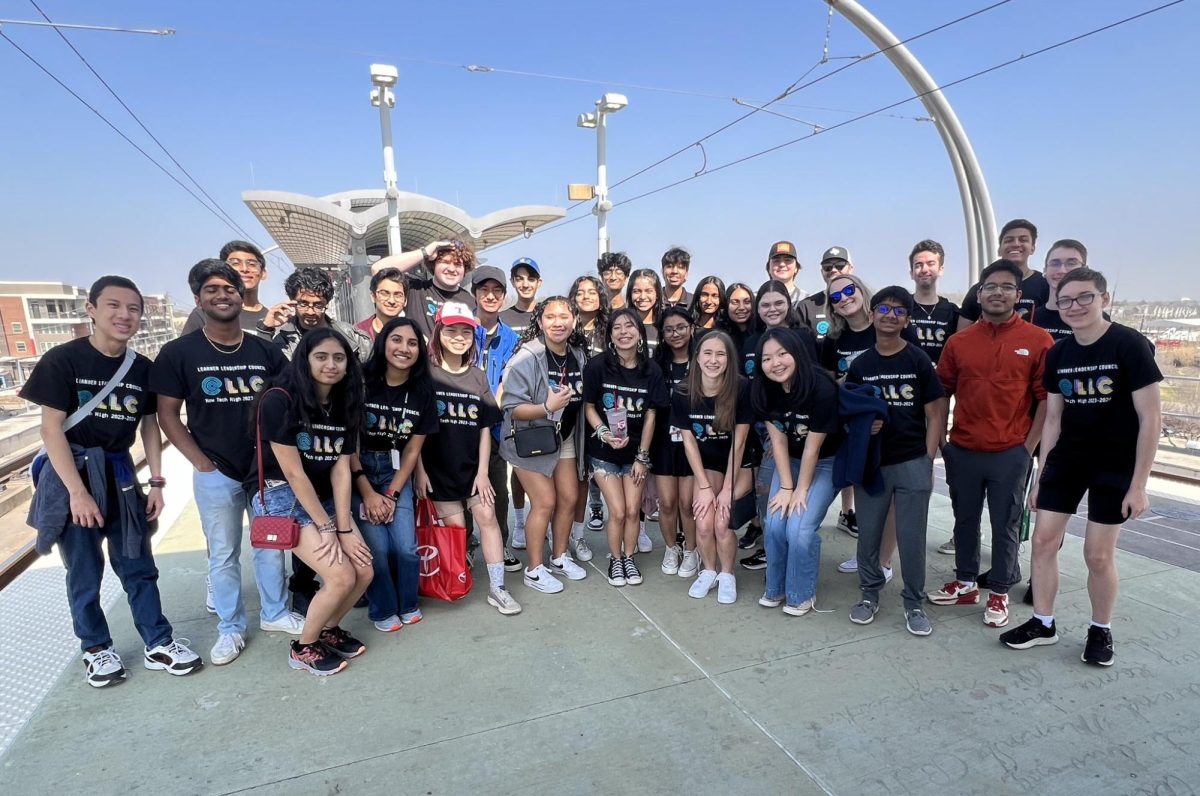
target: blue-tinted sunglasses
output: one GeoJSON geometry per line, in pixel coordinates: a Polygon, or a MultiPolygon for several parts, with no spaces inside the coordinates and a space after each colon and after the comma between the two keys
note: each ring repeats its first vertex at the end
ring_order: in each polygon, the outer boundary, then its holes
{"type": "Polygon", "coordinates": [[[904,307],[882,304],[875,306],[875,312],[881,316],[885,316],[891,313],[897,318],[902,318],[908,315],[908,311],[904,307]]]}
{"type": "Polygon", "coordinates": [[[844,299],[855,295],[856,291],[855,285],[851,284],[838,291],[829,294],[829,299],[831,303],[836,304],[844,299]]]}

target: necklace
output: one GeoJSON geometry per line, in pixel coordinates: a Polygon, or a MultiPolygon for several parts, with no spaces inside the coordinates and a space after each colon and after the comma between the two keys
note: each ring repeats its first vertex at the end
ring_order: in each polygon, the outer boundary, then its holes
{"type": "Polygon", "coordinates": [[[914,306],[920,309],[925,314],[925,318],[928,320],[932,319],[933,313],[937,306],[936,304],[928,306],[920,303],[914,300],[914,306]]]}
{"type": "Polygon", "coordinates": [[[219,353],[228,355],[237,353],[243,345],[245,338],[245,332],[241,331],[238,343],[231,349],[224,349],[219,346],[226,344],[219,344],[215,342],[208,336],[207,332],[202,327],[201,331],[205,338],[215,350],[219,353]]]}

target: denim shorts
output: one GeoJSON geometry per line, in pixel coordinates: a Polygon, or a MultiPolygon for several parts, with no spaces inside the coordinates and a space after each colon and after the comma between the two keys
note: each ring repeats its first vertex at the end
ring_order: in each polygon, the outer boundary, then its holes
{"type": "MultiPolygon", "coordinates": [[[[252,510],[255,516],[274,516],[293,517],[302,527],[316,524],[297,499],[290,485],[285,482],[267,488],[265,492],[265,511],[258,492],[254,492],[251,502],[252,510]]],[[[323,499],[321,504],[330,518],[335,518],[334,502],[332,498],[323,499]]]]}
{"type": "Polygon", "coordinates": [[[632,476],[633,464],[623,465],[608,462],[592,456],[590,461],[591,465],[591,474],[594,476],[598,474],[613,476],[632,476]]]}

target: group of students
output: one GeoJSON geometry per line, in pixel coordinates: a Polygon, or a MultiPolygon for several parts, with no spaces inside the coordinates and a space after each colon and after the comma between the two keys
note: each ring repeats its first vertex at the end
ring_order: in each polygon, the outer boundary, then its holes
{"type": "Polygon", "coordinates": [[[324,271],[301,267],[285,279],[286,301],[268,308],[257,297],[267,266],[256,246],[236,240],[188,273],[196,308],[181,337],[165,345],[154,362],[127,353],[143,307],[136,285],[121,276],[102,277],[88,293],[93,334],[46,352],[20,394],[41,406],[48,458],[30,513],[44,554],[57,540],[66,566],[69,601],[89,684],[102,688],[127,676],[99,607],[102,538],[129,598],[148,667],[186,675],[203,664],[163,617],[148,537],[162,503],[160,430],[194,466],[193,490],[208,548],[208,608],[219,620],[211,662],[228,665],[245,647],[248,627],[239,562],[245,514],[292,517],[302,526],[289,580],[284,551],[253,550],[262,631],[292,633],[289,665],[321,676],[340,671],[367,647],[340,625],[362,599],[377,630],[392,633],[421,620],[414,501],[428,497],[442,522],[474,529],[487,568],[487,602],[505,616],[522,611],[505,584],[505,573],[521,571],[528,589],[550,595],[585,577],[593,554],[584,530],[606,531],[608,584],[620,587],[644,582],[637,556],[652,551],[644,519],[657,513],[664,546],[661,572],[690,580],[689,596],[735,602],[737,549],[762,544],[741,566],[767,570],[760,605],[800,617],[813,609],[820,565],[820,525],[840,493],[839,526],[857,538],[857,555],[838,569],[858,574],[862,598],[848,610],[852,623],[871,623],[898,553],[906,627],[920,637],[933,631],[923,604],[976,605],[987,587],[984,623],[997,628],[1009,624],[1008,591],[1020,582],[1019,529],[1034,455],[1042,465],[1027,500],[1037,513],[1032,562],[1033,618],[999,637],[1016,650],[1056,642],[1057,555],[1068,520],[1088,493],[1086,548],[1092,615],[1082,659],[1112,664],[1111,618],[1118,585],[1113,555],[1121,523],[1147,509],[1146,486],[1159,428],[1159,372],[1145,337],[1107,319],[1108,287],[1078,240],[1052,244],[1042,273],[1029,266],[1038,235],[1034,224],[1018,218],[1002,228],[999,254],[959,308],[937,294],[945,252],[935,240],[919,241],[908,256],[912,291],[896,284],[871,293],[844,247],[827,248],[819,262],[825,289],[808,297],[795,285],[800,266],[795,245],[783,240],[770,248],[761,287],[706,277],[689,293],[690,254],[675,247],[662,256],[662,276],[612,252],[562,294],[539,299],[541,267],[524,257],[505,271],[478,263],[468,243],[446,240],[375,262],[370,287],[376,314],[353,325],[329,317],[334,286],[324,271]],[[943,456],[954,514],[953,537],[937,550],[956,556],[955,580],[925,593],[927,515],[938,452],[943,456]],[[145,498],[133,479],[129,450],[139,427],[151,476],[145,498]],[[986,499],[992,528],[991,571],[980,573],[981,516],[986,499]],[[516,302],[504,309],[511,279],[516,302]]]}

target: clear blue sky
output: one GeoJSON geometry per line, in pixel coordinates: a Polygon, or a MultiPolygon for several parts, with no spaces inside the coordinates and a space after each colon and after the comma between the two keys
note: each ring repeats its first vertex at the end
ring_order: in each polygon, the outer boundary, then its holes
{"type": "MultiPolygon", "coordinates": [[[[400,187],[458,204],[475,216],[520,203],[566,204],[565,183],[594,180],[594,133],[575,128],[574,119],[605,90],[624,91],[631,105],[610,121],[609,166],[613,182],[744,113],[724,96],[766,101],[819,61],[828,12],[820,0],[726,4],[616,2],[412,3],[230,3],[74,2],[43,0],[42,7],[55,21],[178,29],[172,38],[73,31],[71,40],[174,154],[254,237],[270,241],[239,197],[249,187],[317,194],[382,185],[377,112],[368,104],[370,62],[395,62],[401,72],[395,121],[400,187]],[[606,81],[601,85],[463,70],[462,63],[606,81]],[[711,94],[713,98],[627,87],[625,83],[711,94]]],[[[1060,237],[1082,238],[1123,299],[1200,297],[1193,233],[1198,206],[1196,2],[1189,2],[947,90],[985,171],[999,222],[1022,215],[1038,223],[1043,246],[1060,237]]],[[[666,247],[683,244],[693,253],[693,282],[706,273],[758,283],[770,243],[789,238],[801,248],[801,286],[816,289],[818,255],[827,245],[846,245],[870,285],[907,284],[906,254],[921,237],[939,238],[948,249],[946,292],[966,289],[965,231],[953,175],[932,124],[882,116],[865,120],[615,210],[609,218],[613,247],[654,268],[666,247]]],[[[1,39],[0,277],[53,277],[85,285],[104,271],[128,274],[150,292],[168,291],[187,303],[186,268],[235,235],[1,39]]],[[[910,45],[937,81],[946,82],[1160,4],[1145,0],[1014,1],[910,45]]],[[[907,85],[882,58],[874,58],[792,96],[776,109],[826,126],[912,95],[907,85]]],[[[51,30],[5,26],[4,31],[161,160],[162,155],[51,30]]],[[[522,254],[541,261],[553,290],[594,265],[595,225],[591,217],[486,255],[501,267],[522,254]]],[[[709,167],[805,134],[807,127],[760,113],[705,144],[709,167]]],[[[870,0],[865,4],[903,39],[989,3],[870,0]]],[[[613,191],[615,202],[695,173],[703,159],[696,148],[613,191]]],[[[829,55],[861,55],[873,49],[862,35],[835,14],[829,55]]],[[[3,0],[0,18],[39,19],[28,1],[3,0]]],[[[287,268],[272,267],[268,297],[277,296],[287,268]]],[[[918,102],[891,111],[904,117],[925,115],[918,102]]],[[[811,72],[810,80],[848,62],[838,59],[811,72]]]]}

